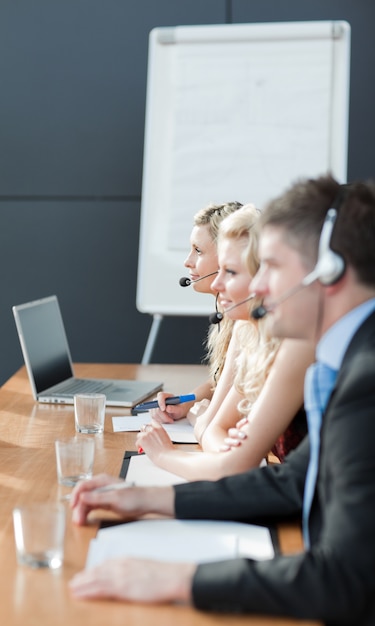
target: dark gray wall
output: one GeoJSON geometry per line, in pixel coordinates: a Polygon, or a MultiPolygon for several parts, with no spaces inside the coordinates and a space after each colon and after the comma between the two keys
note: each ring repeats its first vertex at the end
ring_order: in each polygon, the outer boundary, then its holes
{"type": "MultiPolygon", "coordinates": [[[[56,293],[60,301],[74,361],[140,362],[151,323],[151,316],[139,314],[135,306],[142,167],[148,33],[155,26],[216,23],[326,19],[347,19],[352,25],[352,53],[349,161],[348,179],[373,177],[375,88],[371,63],[375,57],[375,41],[371,30],[375,20],[375,5],[372,0],[316,0],[312,4],[294,0],[188,0],[105,0],[3,0],[0,4],[0,277],[0,384],[23,363],[11,311],[12,305],[56,293]]],[[[208,322],[202,318],[166,318],[162,324],[153,358],[155,362],[199,362],[203,353],[202,343],[208,322]]]]}

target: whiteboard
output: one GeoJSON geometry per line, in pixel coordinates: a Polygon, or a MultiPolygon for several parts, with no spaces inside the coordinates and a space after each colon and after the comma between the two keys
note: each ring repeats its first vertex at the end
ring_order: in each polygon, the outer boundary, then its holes
{"type": "Polygon", "coordinates": [[[346,182],[348,133],[350,52],[350,25],[343,21],[303,22],[168,27],[152,29],[149,39],[144,155],[137,288],[137,309],[155,315],[207,315],[213,310],[213,298],[179,286],[179,277],[188,275],[183,263],[189,251],[189,238],[195,213],[210,202],[219,203],[236,200],[244,203],[253,202],[261,209],[266,201],[281,193],[300,176],[316,177],[329,171],[341,182],[346,182]]]}

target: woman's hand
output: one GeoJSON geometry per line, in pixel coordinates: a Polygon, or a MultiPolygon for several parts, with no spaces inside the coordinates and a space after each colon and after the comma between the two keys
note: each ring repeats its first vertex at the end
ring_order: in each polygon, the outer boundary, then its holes
{"type": "Polygon", "coordinates": [[[225,452],[230,450],[234,447],[237,447],[241,445],[243,441],[247,438],[247,434],[244,430],[248,423],[248,419],[249,418],[245,417],[237,422],[236,426],[228,430],[228,436],[224,440],[224,444],[220,447],[220,451],[225,452]]]}
{"type": "Polygon", "coordinates": [[[143,426],[136,439],[136,445],[146,453],[154,463],[158,464],[158,458],[164,453],[175,448],[168,434],[162,426],[162,425],[155,421],[152,422],[143,426]]]}
{"type": "Polygon", "coordinates": [[[190,403],[192,402],[175,405],[167,405],[165,402],[166,398],[175,396],[174,394],[167,392],[159,392],[156,398],[159,404],[159,408],[150,410],[150,413],[153,420],[160,423],[172,423],[177,420],[181,419],[185,417],[190,407],[194,403],[190,403]]]}
{"type": "Polygon", "coordinates": [[[197,421],[207,410],[210,404],[210,399],[205,398],[200,401],[196,402],[188,412],[186,416],[190,424],[195,428],[197,421]]]}

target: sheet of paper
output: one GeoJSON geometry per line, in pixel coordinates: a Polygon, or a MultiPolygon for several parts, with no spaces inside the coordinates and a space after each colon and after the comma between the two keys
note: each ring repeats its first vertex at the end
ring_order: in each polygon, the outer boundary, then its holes
{"type": "MultiPolygon", "coordinates": [[[[150,423],[151,419],[151,416],[149,412],[133,416],[112,416],[113,432],[136,432],[141,430],[142,425],[150,423]]],[[[194,435],[194,430],[192,426],[186,418],[184,418],[172,424],[163,424],[163,426],[169,435],[172,441],[176,443],[197,443],[197,440],[194,435]]]]}
{"type": "Polygon", "coordinates": [[[240,556],[261,560],[270,559],[275,555],[269,528],[235,522],[200,520],[142,520],[103,529],[99,531],[96,539],[91,541],[87,558],[86,567],[92,567],[110,558],[128,557],[145,558],[174,562],[194,562],[198,563],[235,558],[240,556]]]}
{"type": "Polygon", "coordinates": [[[131,557],[177,562],[187,561],[192,562],[206,562],[234,558],[236,554],[237,539],[234,534],[218,536],[212,535],[201,537],[195,537],[196,544],[194,550],[189,550],[185,541],[191,541],[192,537],[186,533],[169,535],[163,533],[169,533],[171,529],[162,529],[163,534],[162,538],[157,530],[155,535],[154,525],[135,532],[131,529],[129,535],[123,534],[120,538],[118,535],[107,538],[94,539],[90,543],[86,567],[92,567],[110,558],[131,557]]]}
{"type": "Polygon", "coordinates": [[[139,455],[130,457],[128,469],[126,476],[126,480],[131,483],[142,486],[164,486],[188,482],[183,478],[156,466],[146,455],[139,455]]]}

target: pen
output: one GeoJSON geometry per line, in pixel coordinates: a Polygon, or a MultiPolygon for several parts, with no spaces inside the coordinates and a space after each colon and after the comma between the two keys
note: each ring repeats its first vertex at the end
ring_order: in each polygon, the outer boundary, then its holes
{"type": "Polygon", "coordinates": [[[107,491],[118,490],[129,488],[134,486],[133,482],[130,483],[125,481],[124,482],[114,483],[109,484],[92,490],[92,493],[107,492],[107,491]]]}
{"type": "MultiPolygon", "coordinates": [[[[170,397],[166,398],[165,401],[166,405],[176,405],[196,400],[195,399],[195,394],[189,394],[183,395],[170,397]]],[[[160,407],[157,400],[150,401],[137,405],[131,409],[131,414],[134,415],[140,413],[149,411],[151,409],[160,407]]]]}
{"type": "MultiPolygon", "coordinates": [[[[113,483],[100,487],[96,488],[91,491],[91,493],[100,493],[115,490],[120,490],[132,487],[135,486],[133,482],[131,483],[124,481],[125,482],[113,483]]],[[[71,493],[64,495],[60,497],[60,500],[70,500],[71,498],[71,493]]]]}

